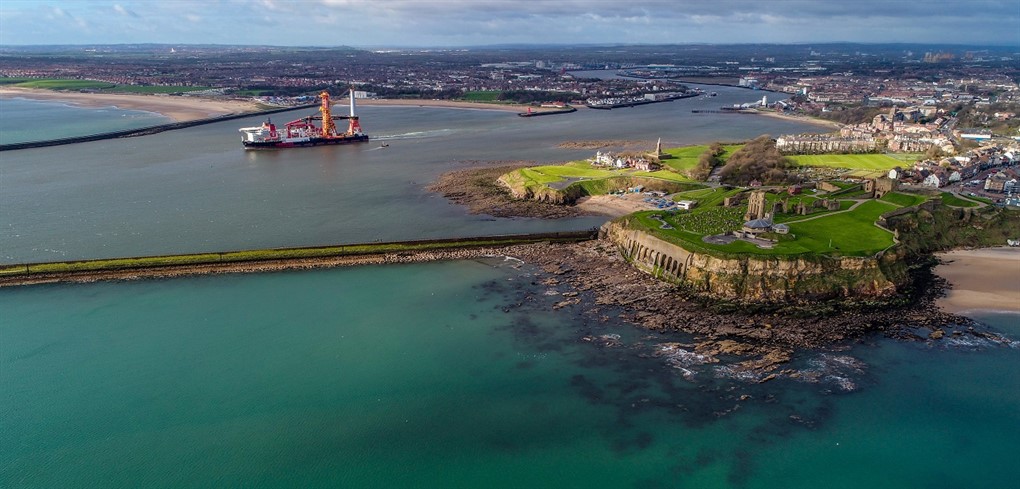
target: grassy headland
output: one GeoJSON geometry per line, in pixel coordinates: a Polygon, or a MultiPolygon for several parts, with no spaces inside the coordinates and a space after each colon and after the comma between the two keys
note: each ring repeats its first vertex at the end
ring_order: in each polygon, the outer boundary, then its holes
{"type": "Polygon", "coordinates": [[[0,85],[23,88],[53,90],[67,90],[76,91],[87,90],[102,93],[162,94],[179,93],[206,90],[211,87],[189,86],[156,86],[122,85],[103,81],[74,79],[49,79],[27,78],[0,78],[0,85]]]}

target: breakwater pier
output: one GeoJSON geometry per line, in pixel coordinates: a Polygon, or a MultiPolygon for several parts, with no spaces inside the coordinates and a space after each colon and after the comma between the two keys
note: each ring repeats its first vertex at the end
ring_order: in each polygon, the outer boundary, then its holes
{"type": "Polygon", "coordinates": [[[319,106],[316,104],[284,107],[255,112],[238,113],[188,121],[176,122],[134,129],[122,130],[89,135],[47,140],[30,141],[0,145],[0,151],[6,151],[56,146],[103,140],[151,135],[167,131],[180,129],[219,122],[263,115],[268,115],[319,106]]]}
{"type": "Polygon", "coordinates": [[[503,235],[392,242],[381,242],[289,248],[279,248],[170,255],[0,265],[0,287],[34,284],[156,278],[223,273],[246,273],[373,264],[406,263],[474,258],[509,253],[513,246],[541,243],[570,243],[590,240],[598,238],[598,229],[582,231],[503,235]]]}

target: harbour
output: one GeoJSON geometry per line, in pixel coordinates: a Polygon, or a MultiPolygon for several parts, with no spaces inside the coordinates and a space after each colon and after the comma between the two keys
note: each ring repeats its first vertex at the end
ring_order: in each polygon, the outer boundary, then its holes
{"type": "MultiPolygon", "coordinates": [[[[938,343],[873,336],[832,350],[805,350],[789,363],[802,376],[759,383],[745,380],[725,362],[701,364],[682,347],[691,337],[636,329],[621,309],[592,313],[547,272],[503,256],[434,262],[8,288],[0,290],[0,379],[5,443],[0,444],[0,486],[73,487],[192,486],[224,479],[251,486],[462,487],[693,485],[698,487],[935,486],[1005,487],[1018,477],[1009,449],[1020,434],[1009,421],[1020,408],[1017,346],[952,335],[938,343]],[[976,480],[972,468],[999,467],[976,480]]],[[[411,107],[363,107],[374,139],[388,148],[351,145],[247,153],[237,142],[237,120],[148,136],[4,153],[0,247],[3,263],[68,261],[112,257],[502,234],[583,231],[606,221],[598,216],[549,221],[472,215],[423,189],[437,174],[509,158],[547,162],[589,157],[592,151],[557,147],[563,140],[661,137],[675,145],[824,129],[797,122],[688,112],[746,100],[746,91],[720,87],[717,99],[646,105],[627,111],[580,111],[565,118],[522,119],[506,113],[411,107]]],[[[1016,338],[1016,314],[978,316],[993,330],[1016,338]]]]}

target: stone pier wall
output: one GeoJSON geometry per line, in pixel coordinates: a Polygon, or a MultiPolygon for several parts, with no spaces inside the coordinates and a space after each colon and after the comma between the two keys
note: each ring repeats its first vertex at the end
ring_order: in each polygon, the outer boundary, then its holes
{"type": "Polygon", "coordinates": [[[628,228],[624,222],[610,222],[603,226],[600,235],[617,245],[623,255],[640,269],[662,280],[683,285],[699,293],[705,293],[729,299],[774,302],[801,302],[806,300],[841,298],[861,299],[885,297],[895,294],[897,288],[895,283],[887,277],[879,257],[794,257],[750,256],[735,258],[722,258],[704,253],[690,251],[680,246],[663,240],[643,231],[628,228]]]}

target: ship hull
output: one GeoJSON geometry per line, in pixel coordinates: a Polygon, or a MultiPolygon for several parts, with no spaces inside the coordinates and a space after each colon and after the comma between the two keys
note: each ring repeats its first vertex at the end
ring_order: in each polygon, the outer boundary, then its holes
{"type": "Polygon", "coordinates": [[[272,149],[302,147],[320,146],[325,145],[341,145],[369,141],[369,135],[360,135],[329,138],[311,138],[294,141],[281,140],[279,141],[241,141],[246,149],[272,149]]]}

